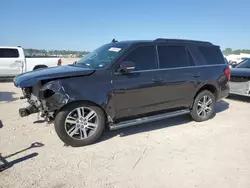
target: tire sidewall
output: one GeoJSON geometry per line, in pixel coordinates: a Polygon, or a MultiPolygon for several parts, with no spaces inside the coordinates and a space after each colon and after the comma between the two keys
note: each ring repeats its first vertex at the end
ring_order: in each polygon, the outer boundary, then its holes
{"type": "Polygon", "coordinates": [[[105,126],[106,119],[105,118],[104,113],[102,109],[94,105],[83,103],[72,103],[74,104],[70,104],[58,112],[55,118],[54,127],[55,125],[55,130],[60,139],[66,144],[74,147],[78,147],[88,145],[93,143],[98,139],[100,138],[104,130],[105,126]],[[82,140],[78,140],[70,137],[67,133],[65,129],[65,121],[67,117],[70,112],[79,107],[83,107],[90,108],[95,111],[98,117],[99,122],[96,130],[92,135],[87,138],[82,140]]]}
{"type": "Polygon", "coordinates": [[[198,122],[206,121],[206,120],[210,119],[214,116],[215,112],[215,98],[214,94],[207,90],[200,92],[195,99],[193,105],[191,112],[191,115],[194,120],[198,122]],[[197,112],[198,103],[203,96],[205,96],[206,95],[210,97],[211,97],[212,101],[211,107],[212,109],[210,114],[204,118],[200,117],[197,112]]]}

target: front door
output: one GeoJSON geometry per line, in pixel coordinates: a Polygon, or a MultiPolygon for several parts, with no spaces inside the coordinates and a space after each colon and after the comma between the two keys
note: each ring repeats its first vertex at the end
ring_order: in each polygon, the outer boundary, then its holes
{"type": "Polygon", "coordinates": [[[156,106],[158,102],[158,99],[154,97],[155,92],[157,92],[157,88],[160,83],[156,82],[157,76],[157,64],[156,47],[153,45],[148,45],[146,46],[136,46],[124,57],[122,61],[132,61],[135,65],[135,70],[131,72],[126,74],[122,74],[118,72],[115,72],[112,79],[114,88],[114,99],[115,119],[123,118],[140,115],[151,112],[156,110],[156,106]]]}

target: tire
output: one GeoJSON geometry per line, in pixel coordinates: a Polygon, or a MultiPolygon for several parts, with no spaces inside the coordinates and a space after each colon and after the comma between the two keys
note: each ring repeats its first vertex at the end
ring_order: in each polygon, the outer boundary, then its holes
{"type": "Polygon", "coordinates": [[[215,98],[214,94],[207,90],[203,90],[205,91],[200,92],[196,97],[193,104],[191,111],[191,117],[192,117],[194,121],[200,122],[205,121],[212,118],[214,116],[215,110],[215,98]],[[205,104],[203,103],[206,96],[207,96],[207,101],[205,104]],[[205,105],[208,104],[208,101],[212,102],[209,104],[211,105],[205,105]],[[212,100],[209,100],[210,99],[212,100]]]}
{"type": "Polygon", "coordinates": [[[49,68],[45,65],[38,65],[36,66],[35,66],[33,70],[43,69],[44,68],[49,68]]]}
{"type": "Polygon", "coordinates": [[[76,103],[69,104],[57,113],[54,124],[56,133],[59,137],[65,144],[70,146],[77,147],[84,146],[92,144],[101,137],[105,127],[106,121],[106,117],[104,111],[100,108],[94,105],[82,102],[76,103]],[[79,108],[81,108],[80,113],[85,115],[79,117],[79,108]],[[95,114],[90,116],[90,112],[95,114]],[[90,125],[91,122],[91,127],[90,125]]]}

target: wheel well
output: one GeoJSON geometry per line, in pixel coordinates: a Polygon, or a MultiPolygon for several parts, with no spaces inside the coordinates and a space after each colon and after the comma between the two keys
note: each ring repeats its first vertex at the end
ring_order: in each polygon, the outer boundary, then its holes
{"type": "Polygon", "coordinates": [[[107,122],[108,118],[108,116],[105,110],[104,109],[104,108],[92,101],[84,100],[76,100],[78,101],[73,101],[69,103],[67,103],[67,104],[63,106],[58,110],[57,111],[56,113],[62,110],[67,106],[75,103],[80,103],[78,102],[83,103],[84,103],[95,106],[100,107],[98,108],[102,109],[103,112],[105,116],[107,122]]]}
{"type": "Polygon", "coordinates": [[[194,98],[195,99],[197,95],[201,92],[205,90],[207,90],[214,94],[215,98],[215,100],[217,100],[217,96],[218,92],[215,86],[208,84],[205,85],[198,90],[194,98]]]}
{"type": "Polygon", "coordinates": [[[32,69],[35,70],[41,68],[48,68],[48,66],[44,65],[37,65],[32,69]]]}

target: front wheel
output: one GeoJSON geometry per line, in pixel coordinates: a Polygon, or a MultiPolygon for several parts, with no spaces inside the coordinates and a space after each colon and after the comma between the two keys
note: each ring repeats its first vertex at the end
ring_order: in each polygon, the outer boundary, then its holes
{"type": "Polygon", "coordinates": [[[196,97],[194,101],[193,106],[191,110],[191,115],[193,119],[194,120],[198,122],[206,121],[207,120],[213,117],[213,116],[215,112],[215,98],[214,94],[207,90],[203,90],[205,91],[200,92],[196,97]]]}
{"type": "Polygon", "coordinates": [[[96,140],[100,138],[104,130],[105,126],[105,121],[106,123],[105,116],[103,110],[98,107],[97,106],[85,103],[74,103],[70,104],[57,113],[55,120],[55,129],[57,134],[62,141],[66,144],[75,147],[83,146],[93,144],[96,140]]]}

